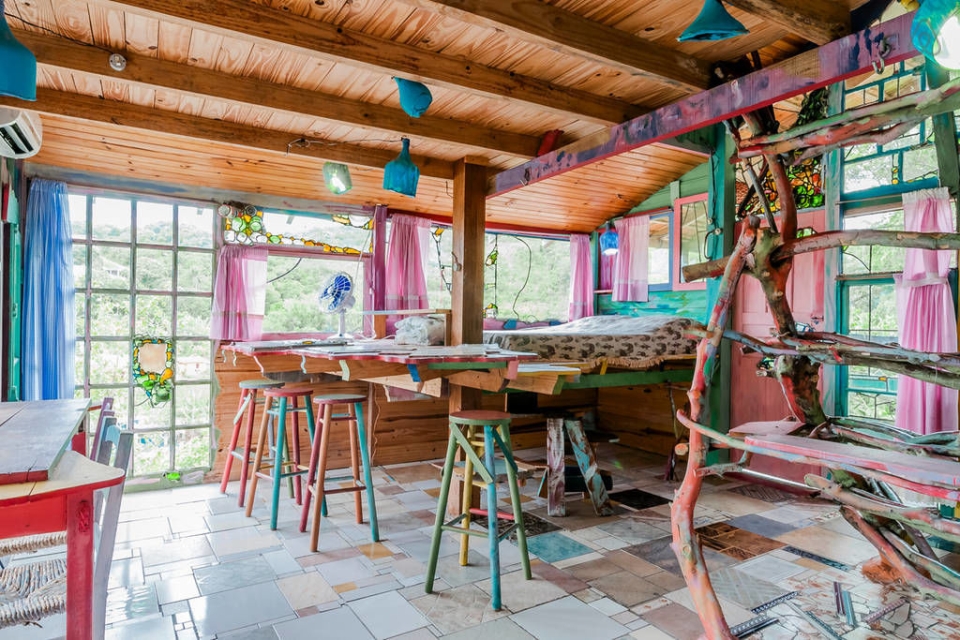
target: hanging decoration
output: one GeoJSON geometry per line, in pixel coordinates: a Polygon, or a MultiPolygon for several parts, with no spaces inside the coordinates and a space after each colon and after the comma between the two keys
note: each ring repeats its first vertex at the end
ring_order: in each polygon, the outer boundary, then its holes
{"type": "Polygon", "coordinates": [[[700,13],[697,17],[677,39],[682,42],[693,41],[711,41],[722,40],[742,35],[749,33],[743,24],[730,15],[720,0],[705,0],[704,4],[700,13]]]}
{"type": "Polygon", "coordinates": [[[923,0],[914,18],[912,25],[912,40],[915,48],[927,58],[949,69],[960,69],[960,0],[923,0]]]}
{"type": "Polygon", "coordinates": [[[174,374],[174,346],[172,341],[164,338],[137,337],[133,339],[132,356],[132,372],[135,385],[143,389],[151,406],[156,406],[171,400],[174,386],[173,380],[174,374]]]}
{"type": "Polygon", "coordinates": [[[399,77],[392,77],[398,86],[399,98],[401,109],[411,117],[418,118],[426,112],[432,102],[432,95],[428,87],[419,82],[407,80],[399,77]]]}
{"type": "MultiPolygon", "coordinates": [[[[254,206],[234,203],[227,203],[217,208],[218,213],[224,220],[223,235],[225,243],[245,245],[265,244],[298,246],[319,248],[327,253],[349,255],[361,255],[362,251],[356,248],[336,246],[314,238],[292,237],[270,231],[266,226],[263,216],[263,211],[254,206]]],[[[337,214],[330,218],[339,224],[367,229],[372,229],[372,217],[362,225],[354,224],[349,215],[337,214]]]]}
{"type": "Polygon", "coordinates": [[[374,221],[372,217],[361,216],[357,215],[337,214],[333,214],[331,218],[332,221],[342,225],[365,230],[372,230],[374,227],[374,221]]]}
{"type": "Polygon", "coordinates": [[[330,192],[336,195],[341,195],[349,191],[352,187],[352,181],[349,170],[346,164],[331,162],[325,162],[323,166],[323,173],[325,185],[330,192]]]}
{"type": "Polygon", "coordinates": [[[386,164],[384,171],[383,188],[408,196],[415,197],[420,173],[418,167],[412,162],[409,152],[409,139],[405,137],[402,140],[402,149],[397,158],[386,164]]]}
{"type": "MultiPolygon", "coordinates": [[[[820,157],[814,157],[788,168],[787,174],[792,186],[798,210],[822,208],[825,202],[822,179],[822,163],[820,157]]],[[[738,211],[745,215],[751,214],[764,215],[758,195],[749,189],[742,162],[737,168],[737,189],[738,211]],[[749,199],[744,200],[749,193],[749,199]]],[[[772,212],[780,211],[779,198],[772,175],[768,171],[760,177],[763,191],[772,212]]]]}
{"type": "Polygon", "coordinates": [[[4,0],[0,0],[0,64],[4,68],[4,73],[0,75],[0,95],[13,97],[29,101],[36,101],[37,64],[35,55],[25,46],[16,39],[7,24],[4,0]]]}
{"type": "Polygon", "coordinates": [[[619,236],[617,231],[610,226],[612,225],[608,222],[605,227],[599,238],[601,253],[606,256],[612,256],[617,254],[619,250],[619,236]]]}

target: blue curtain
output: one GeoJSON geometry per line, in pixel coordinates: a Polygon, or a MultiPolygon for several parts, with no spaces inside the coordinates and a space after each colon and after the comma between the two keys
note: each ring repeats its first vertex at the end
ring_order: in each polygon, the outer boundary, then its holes
{"type": "Polygon", "coordinates": [[[67,188],[63,182],[35,179],[30,187],[24,231],[24,274],[22,344],[22,388],[24,400],[74,398],[75,318],[75,291],[72,271],[73,259],[67,188]]]}

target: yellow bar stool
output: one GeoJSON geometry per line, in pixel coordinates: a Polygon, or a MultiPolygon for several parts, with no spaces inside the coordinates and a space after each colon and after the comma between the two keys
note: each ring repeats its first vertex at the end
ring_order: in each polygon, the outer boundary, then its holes
{"type": "Polygon", "coordinates": [[[274,531],[277,527],[280,486],[282,479],[293,478],[296,503],[301,505],[302,477],[309,470],[300,464],[299,414],[306,413],[310,440],[314,440],[315,426],[311,403],[313,389],[307,387],[279,388],[264,390],[265,404],[259,432],[249,491],[250,495],[245,514],[250,517],[254,508],[257,485],[260,478],[272,480],[271,517],[270,529],[274,531]],[[288,451],[286,432],[288,413],[292,415],[292,431],[290,443],[292,451],[288,451]],[[273,447],[267,444],[272,422],[276,432],[273,447]],[[268,449],[271,456],[267,458],[268,449]]]}
{"type": "Polygon", "coordinates": [[[425,592],[432,594],[442,531],[461,533],[461,565],[466,565],[467,536],[474,535],[488,538],[492,589],[491,594],[493,610],[501,610],[499,546],[501,540],[515,532],[525,578],[529,580],[532,576],[526,542],[518,481],[518,465],[513,457],[509,429],[511,419],[510,414],[497,411],[463,411],[450,414],[449,437],[425,583],[425,592]],[[445,515],[454,468],[461,468],[467,485],[464,490],[461,514],[445,522],[445,515]],[[512,513],[504,513],[497,510],[496,481],[505,476],[508,482],[512,513]],[[487,509],[471,509],[471,484],[485,487],[487,509]],[[488,526],[486,531],[470,529],[470,515],[483,515],[487,517],[488,526]],[[500,518],[514,523],[499,534],[497,525],[500,518]],[[463,463],[456,462],[457,449],[463,450],[465,459],[463,463]],[[500,450],[502,457],[494,457],[494,446],[500,450]]]}
{"type": "Polygon", "coordinates": [[[276,381],[263,379],[242,380],[239,384],[241,391],[238,411],[233,421],[234,426],[228,451],[220,489],[220,493],[226,493],[234,459],[241,460],[240,483],[238,494],[238,506],[243,507],[248,479],[248,473],[251,462],[251,449],[254,426],[256,407],[263,404],[265,400],[263,397],[258,398],[258,391],[281,388],[285,383],[276,381]],[[243,447],[238,447],[241,431],[243,435],[243,447]]]}
{"type": "Polygon", "coordinates": [[[300,530],[305,532],[313,498],[311,537],[311,551],[317,551],[322,517],[326,515],[325,504],[325,495],[347,492],[354,492],[357,525],[363,523],[363,513],[360,492],[366,490],[372,541],[379,541],[378,525],[369,454],[369,445],[364,416],[363,405],[368,396],[361,394],[324,394],[315,397],[319,427],[319,432],[313,439],[307,477],[307,492],[302,506],[300,530]],[[334,423],[347,423],[350,441],[352,485],[326,489],[325,483],[333,478],[326,478],[327,458],[334,423]],[[347,405],[348,413],[335,414],[332,409],[337,405],[347,405]]]}

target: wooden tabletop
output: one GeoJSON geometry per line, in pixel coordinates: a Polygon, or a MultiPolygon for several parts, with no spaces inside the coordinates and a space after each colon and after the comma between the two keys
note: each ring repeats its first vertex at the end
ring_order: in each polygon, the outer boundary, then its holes
{"type": "Polygon", "coordinates": [[[89,399],[71,399],[22,402],[0,403],[0,485],[48,480],[50,471],[57,465],[86,416],[89,399]]]}
{"type": "Polygon", "coordinates": [[[4,485],[0,485],[0,508],[17,504],[45,499],[78,491],[93,491],[117,484],[123,480],[126,472],[121,468],[99,464],[74,451],[66,451],[59,462],[46,480],[4,485]]]}

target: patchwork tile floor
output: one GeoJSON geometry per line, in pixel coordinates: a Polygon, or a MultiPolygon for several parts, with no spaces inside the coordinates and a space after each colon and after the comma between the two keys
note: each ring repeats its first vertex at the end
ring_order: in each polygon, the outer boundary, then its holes
{"type": "MultiPolygon", "coordinates": [[[[471,537],[468,567],[458,563],[459,540],[453,534],[444,534],[434,594],[425,594],[423,584],[440,473],[427,463],[377,468],[374,474],[381,540],[372,544],[367,524],[357,524],[351,495],[328,497],[329,516],[323,521],[319,553],[309,552],[309,534],[298,531],[299,509],[285,496],[276,532],[269,529],[268,507],[261,500],[247,519],[236,505],[236,483],[224,497],[213,484],[160,492],[127,494],[124,498],[107,607],[107,640],[301,640],[322,638],[335,640],[530,639],[558,640],[693,639],[702,631],[670,545],[669,503],[677,484],[660,480],[663,460],[610,443],[600,446],[601,466],[614,475],[615,515],[600,519],[578,494],[567,495],[568,518],[548,518],[535,481],[522,488],[525,513],[536,514],[527,527],[534,580],[523,581],[518,550],[511,540],[501,542],[503,611],[492,611],[489,601],[491,587],[485,539],[471,537]]],[[[875,555],[872,547],[844,522],[832,504],[758,486],[716,478],[707,484],[695,517],[719,598],[731,625],[766,616],[777,620],[750,637],[769,639],[796,639],[838,637],[854,640],[873,638],[960,639],[960,614],[907,588],[876,585],[861,576],[860,565],[875,555]],[[834,583],[850,593],[854,622],[835,611],[834,583]]],[[[45,619],[42,626],[0,629],[0,640],[45,640],[64,636],[64,616],[45,619]]],[[[537,460],[543,450],[521,451],[523,459],[537,460]]],[[[942,553],[950,557],[957,548],[943,543],[942,553]]],[[[949,564],[960,567],[960,556],[952,556],[949,564]]]]}

